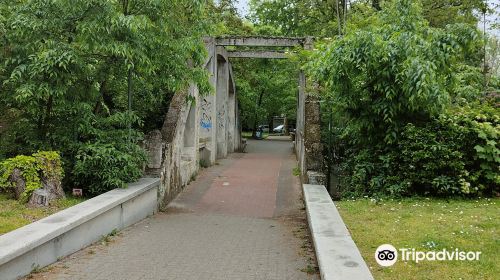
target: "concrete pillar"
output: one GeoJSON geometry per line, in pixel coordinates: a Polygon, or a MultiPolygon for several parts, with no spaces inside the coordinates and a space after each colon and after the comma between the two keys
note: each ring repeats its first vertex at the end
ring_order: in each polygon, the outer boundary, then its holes
{"type": "Polygon", "coordinates": [[[221,158],[225,158],[227,155],[227,143],[228,133],[227,129],[228,125],[228,103],[229,81],[229,66],[227,60],[221,55],[217,55],[217,75],[216,98],[216,139],[217,145],[216,149],[217,159],[221,158]]]}
{"type": "Polygon", "coordinates": [[[236,136],[236,119],[237,121],[236,112],[236,97],[234,80],[233,80],[231,68],[229,63],[229,68],[230,72],[229,79],[228,84],[229,82],[228,101],[228,113],[227,118],[228,122],[227,131],[227,153],[232,153],[235,149],[234,140],[236,136]]]}
{"type": "MultiPolygon", "coordinates": [[[[200,153],[200,159],[203,165],[209,166],[215,163],[216,157],[216,95],[215,93],[200,97],[199,101],[197,101],[199,105],[199,133],[200,137],[199,141],[200,153]]],[[[208,54],[206,69],[210,75],[210,82],[213,88],[216,89],[217,83],[217,56],[215,42],[214,38],[207,37],[205,39],[205,43],[208,54]]]]}
{"type": "Polygon", "coordinates": [[[307,95],[305,100],[304,117],[304,144],[305,154],[304,152],[305,160],[305,164],[307,171],[321,171],[322,167],[322,155],[321,132],[320,104],[317,97],[311,95],[307,95]]]}
{"type": "MultiPolygon", "coordinates": [[[[322,156],[321,133],[321,128],[320,107],[319,98],[308,92],[307,84],[308,82],[305,74],[301,71],[299,79],[299,103],[297,115],[301,115],[301,121],[300,125],[303,132],[300,142],[301,155],[300,158],[302,175],[306,175],[308,171],[321,171],[322,167],[322,156]]],[[[312,38],[307,38],[304,44],[304,49],[312,49],[312,38]]]]}
{"type": "Polygon", "coordinates": [[[296,153],[301,171],[305,174],[306,170],[305,162],[304,157],[304,124],[305,116],[304,112],[306,84],[306,80],[304,72],[301,70],[299,73],[298,83],[299,85],[299,89],[297,99],[297,113],[296,130],[295,147],[296,153]]]}

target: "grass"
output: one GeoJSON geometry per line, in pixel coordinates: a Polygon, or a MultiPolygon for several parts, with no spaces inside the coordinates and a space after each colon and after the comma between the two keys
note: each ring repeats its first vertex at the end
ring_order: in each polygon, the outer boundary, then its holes
{"type": "Polygon", "coordinates": [[[297,167],[299,166],[295,167],[292,171],[293,176],[299,176],[301,175],[301,171],[299,167],[297,167]]]}
{"type": "Polygon", "coordinates": [[[70,207],[79,203],[84,200],[81,198],[76,198],[70,197],[53,202],[49,207],[43,208],[31,208],[26,206],[26,204],[18,202],[17,200],[10,198],[10,196],[6,194],[0,193],[0,235],[16,229],[40,219],[55,213],[63,209],[70,207]]]}
{"type": "MultiPolygon", "coordinates": [[[[250,139],[252,138],[252,134],[251,130],[250,132],[247,131],[245,132],[246,131],[242,132],[242,137],[245,138],[250,139]]],[[[263,139],[266,139],[269,135],[269,133],[263,133],[263,139]]]]}
{"type": "Polygon", "coordinates": [[[353,238],[376,279],[496,279],[500,273],[500,238],[499,234],[500,224],[500,199],[482,199],[472,200],[461,200],[413,199],[376,201],[368,199],[341,201],[336,203],[340,213],[350,231],[353,238]],[[383,268],[377,264],[374,257],[375,251],[378,246],[387,243],[397,248],[412,248],[423,251],[437,251],[445,249],[452,251],[456,248],[462,251],[482,251],[480,261],[438,261],[404,262],[399,259],[394,266],[383,268]]]}

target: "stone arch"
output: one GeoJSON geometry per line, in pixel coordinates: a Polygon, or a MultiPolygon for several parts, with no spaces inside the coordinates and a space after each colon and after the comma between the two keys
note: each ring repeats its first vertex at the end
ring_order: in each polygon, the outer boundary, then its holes
{"type": "Polygon", "coordinates": [[[236,104],[237,103],[236,96],[235,81],[234,83],[232,68],[230,63],[229,65],[229,78],[228,93],[227,104],[228,102],[227,111],[227,129],[226,131],[227,153],[231,153],[235,151],[235,138],[238,130],[237,125],[237,118],[238,120],[236,104]]]}
{"type": "Polygon", "coordinates": [[[196,106],[195,104],[191,104],[190,108],[185,125],[183,139],[183,147],[186,148],[194,148],[195,146],[195,135],[196,117],[195,119],[196,111],[196,106]]]}

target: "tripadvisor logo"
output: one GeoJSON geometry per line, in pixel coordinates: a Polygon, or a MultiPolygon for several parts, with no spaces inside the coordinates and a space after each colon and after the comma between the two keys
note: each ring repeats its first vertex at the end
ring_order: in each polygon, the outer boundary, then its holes
{"type": "Polygon", "coordinates": [[[383,244],[378,247],[375,253],[375,258],[378,264],[385,267],[394,265],[396,263],[398,255],[397,251],[395,247],[389,244],[383,244]]]}
{"type": "Polygon", "coordinates": [[[394,265],[398,259],[398,255],[402,261],[415,261],[417,264],[421,261],[478,261],[482,252],[468,251],[460,251],[459,249],[451,250],[444,249],[439,251],[427,251],[427,252],[415,250],[414,248],[400,248],[399,251],[393,246],[389,244],[384,244],[379,246],[375,252],[375,259],[379,265],[386,267],[394,265]]]}

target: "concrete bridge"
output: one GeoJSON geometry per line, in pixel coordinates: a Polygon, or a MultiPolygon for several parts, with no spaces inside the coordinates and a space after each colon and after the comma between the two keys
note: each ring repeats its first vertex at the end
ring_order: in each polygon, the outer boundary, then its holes
{"type": "MultiPolygon", "coordinates": [[[[210,82],[215,90],[214,94],[204,96],[200,95],[197,87],[193,84],[188,90],[176,94],[172,101],[162,129],[151,133],[147,137],[145,145],[150,154],[151,161],[147,166],[147,174],[161,177],[160,206],[164,206],[182,190],[198,172],[200,166],[211,166],[219,159],[225,158],[228,154],[245,149],[241,134],[241,128],[236,87],[231,64],[232,59],[251,58],[286,59],[284,50],[292,48],[310,49],[312,45],[312,38],[254,37],[208,37],[204,39],[208,55],[204,66],[210,74],[210,82]],[[192,96],[194,101],[188,102],[187,96],[192,96]],[[229,46],[233,50],[226,50],[229,46]],[[263,50],[266,46],[270,50],[263,50]],[[258,50],[252,49],[259,46],[258,50]]],[[[321,169],[321,156],[319,104],[317,98],[307,92],[307,78],[301,70],[297,80],[298,87],[296,135],[294,148],[305,183],[310,179],[314,183],[322,178],[317,171],[321,169]]]]}

